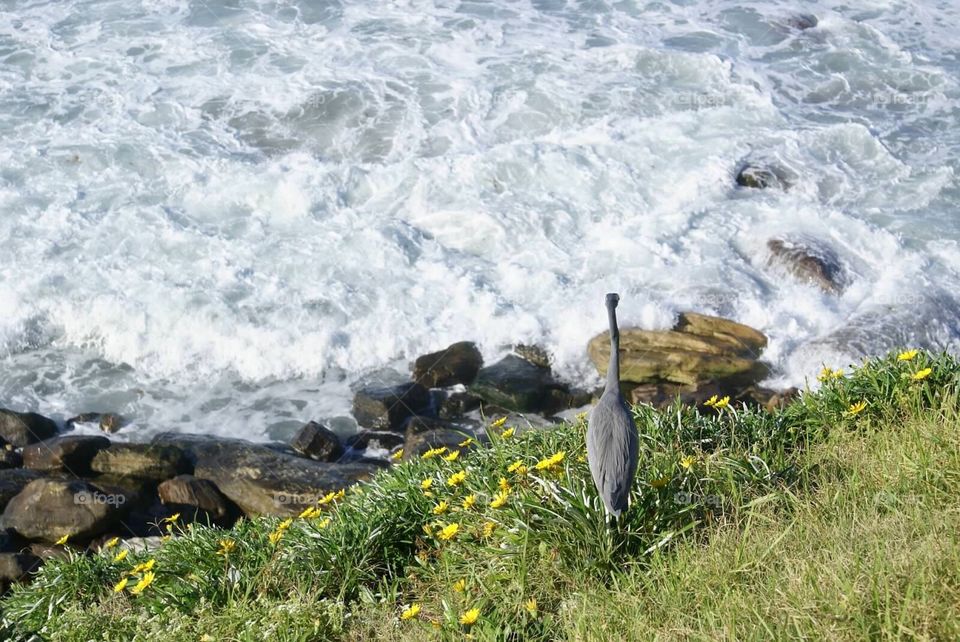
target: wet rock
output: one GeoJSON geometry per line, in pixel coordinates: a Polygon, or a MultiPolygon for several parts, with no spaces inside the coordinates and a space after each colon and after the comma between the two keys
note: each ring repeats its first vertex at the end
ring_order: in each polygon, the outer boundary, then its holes
{"type": "Polygon", "coordinates": [[[405,440],[405,436],[391,431],[363,431],[348,438],[346,442],[347,446],[355,450],[380,449],[391,451],[395,448],[403,444],[405,440]]]}
{"type": "Polygon", "coordinates": [[[476,381],[468,390],[487,402],[505,408],[522,412],[535,412],[542,409],[548,389],[555,385],[549,369],[535,365],[517,355],[508,355],[495,364],[480,370],[476,381]]]}
{"type": "Polygon", "coordinates": [[[427,451],[434,448],[445,447],[450,451],[465,450],[473,447],[473,443],[461,446],[468,438],[473,438],[475,443],[477,438],[472,431],[448,429],[436,429],[423,432],[412,432],[407,434],[404,446],[404,460],[418,459],[427,451]]]}
{"type": "Polygon", "coordinates": [[[421,356],[415,362],[413,372],[413,378],[415,382],[428,388],[447,387],[459,384],[469,384],[475,379],[483,361],[480,351],[473,342],[464,341],[452,344],[444,350],[421,356]]]}
{"type": "MultiPolygon", "coordinates": [[[[724,379],[732,384],[748,385],[764,377],[769,368],[756,360],[768,341],[763,334],[747,326],[721,318],[693,313],[682,313],[673,329],[652,331],[636,329],[623,329],[620,334],[621,380],[637,383],[674,383],[692,385],[707,379],[724,379]]],[[[610,349],[608,333],[604,332],[594,337],[588,344],[588,354],[602,375],[606,373],[610,349]]]]}
{"type": "Polygon", "coordinates": [[[550,369],[551,364],[549,355],[545,349],[536,345],[519,344],[514,347],[514,352],[519,356],[532,364],[542,368],[550,369]]]}
{"type": "Polygon", "coordinates": [[[42,473],[36,471],[25,469],[8,469],[4,470],[0,470],[0,509],[4,508],[9,502],[13,498],[17,495],[31,482],[41,477],[42,473]]]}
{"type": "Polygon", "coordinates": [[[109,439],[101,436],[77,435],[64,435],[26,446],[22,453],[25,468],[41,471],[67,471],[77,475],[87,474],[91,472],[90,464],[97,453],[111,445],[109,439]]]}
{"type": "Polygon", "coordinates": [[[70,555],[70,549],[66,546],[60,546],[53,544],[49,544],[41,542],[33,542],[27,548],[28,552],[45,562],[51,559],[64,560],[69,559],[70,555]]]}
{"type": "Polygon", "coordinates": [[[57,432],[57,424],[50,419],[35,413],[22,413],[0,408],[0,437],[15,447],[21,447],[53,437],[57,432]]]}
{"type": "Polygon", "coordinates": [[[183,451],[176,447],[153,444],[114,443],[109,448],[99,451],[94,457],[91,463],[93,472],[139,478],[160,480],[191,472],[189,463],[183,451]]]}
{"type": "Polygon", "coordinates": [[[21,454],[14,450],[12,446],[8,444],[7,446],[0,448],[0,469],[4,469],[17,468],[23,465],[23,460],[21,454]]]}
{"type": "Polygon", "coordinates": [[[459,418],[472,411],[480,408],[483,400],[479,397],[466,391],[438,391],[439,394],[435,398],[435,402],[438,412],[438,416],[442,419],[454,419],[459,418]]]}
{"type": "Polygon", "coordinates": [[[422,414],[430,408],[430,391],[415,382],[388,387],[365,387],[357,392],[353,401],[353,414],[360,426],[378,430],[399,430],[406,419],[413,415],[422,414]]]}
{"type": "Polygon", "coordinates": [[[76,424],[95,424],[104,432],[111,434],[117,432],[126,423],[121,416],[113,413],[104,413],[88,412],[72,417],[66,420],[66,426],[68,430],[72,429],[76,424]]]}
{"type": "Polygon", "coordinates": [[[819,20],[814,14],[798,14],[787,19],[788,26],[798,30],[805,30],[817,27],[819,20]]]}
{"type": "Polygon", "coordinates": [[[197,460],[195,477],[212,481],[223,494],[239,506],[248,515],[260,514],[288,516],[297,514],[329,492],[336,491],[373,475],[380,468],[376,465],[355,463],[343,464],[323,463],[277,452],[268,448],[251,445],[246,448],[227,448],[219,453],[206,455],[197,460]]]}
{"type": "Polygon", "coordinates": [[[799,389],[795,387],[791,387],[783,390],[776,390],[759,386],[752,386],[741,393],[741,399],[749,403],[753,403],[771,411],[782,408],[798,397],[800,393],[799,389]]]}
{"type": "Polygon", "coordinates": [[[344,449],[339,437],[330,429],[311,420],[301,428],[291,442],[292,448],[297,452],[312,459],[320,461],[335,461],[343,455],[344,449]]]}
{"type": "Polygon", "coordinates": [[[827,293],[840,294],[847,285],[847,278],[840,259],[830,247],[814,242],[804,242],[776,239],[771,239],[766,243],[771,254],[767,265],[780,266],[800,280],[814,284],[827,293]]]}
{"type": "Polygon", "coordinates": [[[766,166],[752,163],[746,163],[739,170],[736,177],[736,183],[740,186],[755,189],[762,189],[775,188],[786,190],[795,184],[797,177],[795,173],[783,167],[775,165],[766,166]]]}
{"type": "Polygon", "coordinates": [[[128,498],[122,494],[108,493],[97,485],[81,480],[38,479],[31,482],[8,503],[1,519],[3,528],[10,528],[22,536],[32,540],[56,541],[65,535],[76,542],[88,539],[111,528],[128,509],[128,498]]]}
{"type": "Polygon", "coordinates": [[[222,494],[213,482],[190,475],[181,475],[161,483],[158,487],[159,498],[170,510],[183,514],[188,521],[208,522],[227,527],[239,516],[239,511],[233,503],[222,494]]]}
{"type": "Polygon", "coordinates": [[[591,392],[580,389],[569,390],[565,388],[555,387],[551,387],[547,389],[543,404],[542,412],[547,415],[552,415],[563,411],[588,405],[592,402],[593,396],[591,392]]]}

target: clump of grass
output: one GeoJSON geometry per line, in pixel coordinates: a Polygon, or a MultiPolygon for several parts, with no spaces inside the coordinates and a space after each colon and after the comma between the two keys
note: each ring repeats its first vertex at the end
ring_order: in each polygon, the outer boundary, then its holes
{"type": "Polygon", "coordinates": [[[627,592],[643,600],[658,573],[682,563],[682,553],[728,533],[751,529],[760,510],[770,521],[795,512],[799,495],[836,482],[842,468],[835,459],[810,457],[826,444],[880,427],[894,433],[904,417],[941,416],[955,408],[959,366],[953,358],[919,353],[906,360],[894,355],[868,363],[846,376],[825,376],[822,387],[776,413],[730,406],[702,413],[679,404],[661,412],[641,405],[633,409],[640,434],[640,463],[628,513],[614,528],[606,521],[585,461],[585,418],[555,429],[514,434],[509,428],[493,430],[489,447],[464,449],[455,458],[444,452],[399,465],[368,482],[331,496],[296,520],[244,519],[229,531],[190,526],[158,550],[116,562],[110,553],[49,562],[29,586],[17,587],[1,604],[10,636],[37,632],[49,639],[127,638],[120,631],[149,637],[148,631],[162,631],[166,639],[198,639],[199,634],[261,640],[249,631],[282,627],[284,639],[462,637],[465,632],[487,639],[551,640],[584,632],[576,604],[627,592]],[[141,571],[117,591],[116,586],[136,565],[152,561],[152,581],[135,595],[129,590],[144,578],[141,571]]]}

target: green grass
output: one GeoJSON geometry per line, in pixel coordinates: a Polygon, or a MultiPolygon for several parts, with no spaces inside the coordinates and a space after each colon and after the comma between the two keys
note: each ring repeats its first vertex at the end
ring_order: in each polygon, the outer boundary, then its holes
{"type": "Polygon", "coordinates": [[[490,447],[463,450],[455,462],[436,457],[398,465],[323,507],[319,517],[294,520],[276,544],[270,541],[279,519],[244,520],[230,531],[190,528],[154,553],[156,579],[138,595],[113,589],[122,574],[147,556],[115,561],[108,553],[48,564],[31,585],[19,587],[1,603],[8,638],[36,633],[47,640],[252,640],[485,639],[493,640],[718,639],[960,639],[960,440],[957,396],[960,365],[951,357],[920,355],[907,363],[893,357],[872,361],[774,413],[730,408],[702,414],[679,405],[664,411],[635,408],[641,439],[640,465],[628,515],[615,529],[606,524],[584,460],[584,422],[494,440],[490,447]],[[504,506],[493,508],[501,477],[511,486],[504,506]],[[481,612],[474,626],[460,625],[459,618],[471,607],[481,612]],[[399,615],[414,602],[422,607],[417,617],[402,622],[399,615]],[[541,471],[535,465],[562,451],[562,461],[541,471]],[[437,535],[455,522],[457,534],[446,542],[437,535]],[[229,555],[217,554],[225,538],[236,543],[229,555]],[[528,467],[527,474],[506,471],[517,460],[528,467]],[[468,474],[457,486],[447,482],[458,470],[468,474]],[[910,375],[929,366],[931,374],[920,382],[910,375]],[[451,506],[444,514],[432,514],[440,500],[451,506]],[[462,501],[472,494],[476,504],[464,510],[462,501]],[[851,405],[863,401],[867,407],[851,414],[851,405]],[[428,493],[420,487],[425,478],[433,481],[428,493]]]}

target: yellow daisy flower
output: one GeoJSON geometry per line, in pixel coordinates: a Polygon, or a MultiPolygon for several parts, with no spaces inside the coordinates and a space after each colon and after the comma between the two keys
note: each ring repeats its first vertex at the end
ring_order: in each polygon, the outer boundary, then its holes
{"type": "Polygon", "coordinates": [[[462,484],[465,480],[467,475],[466,471],[459,471],[454,473],[448,478],[446,482],[448,486],[454,487],[462,484]]]}
{"type": "Polygon", "coordinates": [[[445,513],[449,510],[449,505],[447,501],[441,500],[432,510],[433,515],[440,515],[445,513]]]}
{"type": "Polygon", "coordinates": [[[718,395],[714,394],[707,400],[704,403],[705,406],[712,407],[718,400],[718,395]]]}
{"type": "Polygon", "coordinates": [[[848,415],[852,416],[856,415],[861,412],[865,409],[867,405],[867,401],[860,401],[850,405],[847,411],[848,415]]]}
{"type": "Polygon", "coordinates": [[[129,552],[129,549],[125,549],[117,553],[113,560],[115,563],[123,561],[127,556],[129,552]]]}
{"type": "Polygon", "coordinates": [[[452,451],[447,455],[442,458],[448,462],[452,462],[457,460],[460,454],[460,450],[455,450],[457,451],[452,451]]]}
{"type": "Polygon", "coordinates": [[[459,619],[460,623],[467,626],[473,625],[478,619],[481,611],[477,608],[473,608],[463,613],[459,619]]]}
{"type": "Polygon", "coordinates": [[[473,493],[464,498],[462,505],[463,510],[470,510],[474,505],[476,501],[476,497],[473,493]]]}
{"type": "Polygon", "coordinates": [[[504,439],[508,439],[512,437],[515,433],[515,428],[511,427],[502,432],[500,436],[504,439]]]}
{"type": "Polygon", "coordinates": [[[217,554],[220,555],[226,556],[234,550],[236,546],[236,542],[231,539],[224,539],[219,542],[220,546],[217,554]]]}
{"type": "Polygon", "coordinates": [[[918,355],[919,351],[915,349],[911,349],[898,354],[897,359],[900,361],[910,361],[918,355]]]}
{"type": "Polygon", "coordinates": [[[728,406],[730,401],[730,396],[724,396],[713,404],[714,409],[721,409],[728,406]]]}
{"type": "Polygon", "coordinates": [[[501,490],[495,495],[490,504],[491,508],[498,509],[505,505],[509,496],[509,490],[501,490]]]}
{"type": "Polygon", "coordinates": [[[446,541],[451,539],[456,536],[459,530],[459,523],[451,523],[443,528],[438,534],[437,537],[442,540],[446,541]]]}
{"type": "Polygon", "coordinates": [[[64,535],[55,542],[56,545],[61,545],[61,546],[66,544],[69,538],[69,535],[64,535]]]}
{"type": "Polygon", "coordinates": [[[118,593],[122,592],[127,585],[129,581],[127,577],[123,577],[121,580],[114,585],[113,590],[114,593],[118,593]]]}
{"type": "Polygon", "coordinates": [[[696,460],[694,456],[690,455],[684,457],[680,460],[680,464],[684,469],[688,470],[692,468],[696,460]]]}
{"type": "Polygon", "coordinates": [[[446,447],[431,448],[422,454],[421,459],[430,459],[439,455],[447,451],[446,447]]]}
{"type": "Polygon", "coordinates": [[[432,487],[433,483],[433,479],[432,478],[428,478],[421,481],[420,486],[422,490],[428,490],[432,487]]]}
{"type": "Polygon", "coordinates": [[[117,546],[120,540],[119,537],[114,537],[104,543],[103,548],[107,550],[111,549],[117,546]]]}
{"type": "Polygon", "coordinates": [[[454,582],[453,589],[454,591],[460,593],[464,592],[466,588],[466,580],[462,578],[455,583],[454,582]]]}
{"type": "Polygon", "coordinates": [[[400,619],[404,621],[412,619],[416,617],[420,613],[421,609],[421,604],[415,603],[409,607],[404,610],[401,614],[400,619]]]}
{"type": "Polygon", "coordinates": [[[560,451],[540,461],[533,467],[537,470],[549,470],[554,468],[560,464],[565,458],[565,451],[560,451]]]}
{"type": "Polygon", "coordinates": [[[131,594],[138,595],[142,593],[155,579],[155,574],[151,571],[145,573],[138,582],[131,590],[131,594]]]}
{"type": "Polygon", "coordinates": [[[487,538],[491,537],[496,526],[494,522],[490,521],[486,521],[482,526],[481,532],[483,537],[487,538]]]}
{"type": "Polygon", "coordinates": [[[498,486],[501,491],[508,491],[512,488],[509,482],[505,477],[501,477],[498,482],[498,486]]]}
{"type": "Polygon", "coordinates": [[[401,448],[398,450],[390,456],[390,459],[394,461],[398,461],[402,459],[404,452],[404,450],[405,449],[401,448]]]}
{"type": "Polygon", "coordinates": [[[506,417],[501,417],[491,422],[490,427],[491,429],[495,429],[500,427],[505,424],[506,420],[506,417]]]}
{"type": "Polygon", "coordinates": [[[932,368],[928,367],[918,371],[914,373],[910,378],[914,381],[921,381],[929,377],[932,372],[932,368]]]}
{"type": "Polygon", "coordinates": [[[538,610],[538,606],[536,598],[532,598],[526,602],[525,601],[524,607],[531,615],[536,616],[538,610]]]}
{"type": "Polygon", "coordinates": [[[475,440],[471,437],[467,437],[466,439],[458,444],[459,447],[464,448],[462,447],[467,447],[473,444],[475,440]]]}

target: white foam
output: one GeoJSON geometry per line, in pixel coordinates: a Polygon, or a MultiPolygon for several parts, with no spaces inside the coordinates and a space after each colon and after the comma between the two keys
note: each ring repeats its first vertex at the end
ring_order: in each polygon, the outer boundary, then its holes
{"type": "Polygon", "coordinates": [[[64,417],[86,410],[117,411],[134,419],[133,437],[166,428],[280,438],[300,421],[348,415],[351,383],[387,367],[404,373],[411,358],[461,339],[476,340],[490,362],[521,340],[547,346],[561,375],[582,384],[598,381],[584,354],[586,341],[604,328],[603,293],[620,291],[623,324],[667,328],[681,309],[732,316],[768,333],[776,383],[802,383],[823,361],[836,365],[903,340],[948,348],[957,340],[953,324],[931,322],[955,309],[960,231],[951,223],[960,198],[960,94],[951,9],[819,2],[819,26],[802,32],[788,26],[789,3],[719,2],[709,5],[601,5],[430,2],[266,3],[169,0],[138,6],[16,2],[0,14],[0,208],[0,309],[0,405],[33,407],[64,417]],[[812,238],[833,248],[852,278],[843,295],[833,297],[767,266],[766,240],[773,238],[812,238]],[[788,192],[732,189],[734,171],[746,157],[782,165],[797,176],[788,192]],[[876,322],[880,312],[896,320],[903,331],[876,322]]]}

